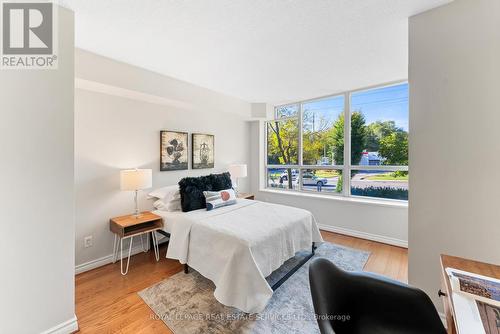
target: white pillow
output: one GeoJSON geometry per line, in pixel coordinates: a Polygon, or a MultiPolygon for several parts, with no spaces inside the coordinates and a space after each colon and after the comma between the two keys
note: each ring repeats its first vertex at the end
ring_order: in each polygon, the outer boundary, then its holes
{"type": "Polygon", "coordinates": [[[179,186],[177,185],[173,185],[171,186],[167,186],[160,188],[154,190],[148,194],[150,197],[154,197],[160,199],[165,203],[167,203],[178,196],[180,198],[179,186]]]}
{"type": "Polygon", "coordinates": [[[171,185],[173,186],[168,186],[157,189],[148,194],[150,195],[148,196],[157,198],[158,200],[153,203],[153,206],[157,209],[163,211],[170,211],[168,212],[177,211],[181,211],[181,198],[179,189],[178,185],[171,185]]]}
{"type": "Polygon", "coordinates": [[[156,200],[153,204],[153,205],[157,210],[164,211],[168,211],[167,209],[167,205],[166,205],[160,200],[156,200]]]}
{"type": "Polygon", "coordinates": [[[171,211],[169,212],[176,211],[181,211],[181,202],[180,195],[178,199],[174,199],[170,201],[167,205],[167,211],[171,211]]]}
{"type": "Polygon", "coordinates": [[[175,199],[169,202],[170,203],[165,203],[161,200],[158,200],[153,203],[153,205],[157,210],[164,211],[172,212],[175,211],[180,211],[181,209],[181,202],[180,197],[179,199],[175,199]]]}

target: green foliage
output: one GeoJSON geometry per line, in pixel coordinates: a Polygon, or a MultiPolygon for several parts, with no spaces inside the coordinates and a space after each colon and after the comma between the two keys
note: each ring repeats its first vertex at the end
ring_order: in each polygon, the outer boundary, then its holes
{"type": "Polygon", "coordinates": [[[408,200],[408,190],[406,189],[387,187],[370,187],[362,188],[352,187],[351,190],[351,194],[357,196],[361,196],[374,197],[390,199],[404,200],[408,200]]]}
{"type": "MultiPolygon", "coordinates": [[[[379,121],[366,125],[365,117],[361,111],[354,111],[351,116],[351,164],[359,164],[363,151],[378,152],[383,159],[383,165],[408,165],[408,133],[402,129],[397,127],[394,121],[379,121]]],[[[344,113],[340,114],[332,125],[331,121],[306,110],[304,114],[303,145],[303,161],[305,165],[315,165],[324,156],[329,157],[329,162],[338,165],[344,164],[344,113]]],[[[267,133],[268,137],[268,164],[298,164],[298,119],[289,119],[287,120],[268,123],[267,133]]],[[[294,115],[296,105],[282,107],[277,112],[287,115],[294,115]]]]}
{"type": "Polygon", "coordinates": [[[361,112],[357,111],[352,113],[351,118],[351,160],[352,164],[359,164],[361,159],[362,153],[366,145],[366,134],[365,117],[361,112]]]}
{"type": "Polygon", "coordinates": [[[385,158],[384,164],[389,165],[408,165],[408,133],[399,129],[398,131],[390,133],[390,134],[380,139],[380,143],[379,154],[385,158]]]}
{"type": "Polygon", "coordinates": [[[408,171],[395,171],[391,173],[394,178],[406,178],[407,180],[408,176],[408,171]]]}
{"type": "Polygon", "coordinates": [[[333,126],[329,132],[329,143],[333,152],[335,164],[340,165],[344,164],[344,114],[342,113],[338,117],[333,126]]]}
{"type": "MultiPolygon", "coordinates": [[[[361,112],[353,112],[351,118],[351,159],[354,164],[358,164],[361,158],[361,154],[365,146],[366,140],[365,118],[361,112]]],[[[336,164],[340,165],[344,164],[343,153],[344,155],[344,115],[340,114],[332,129],[333,133],[331,138],[335,160],[336,164]]]]}
{"type": "Polygon", "coordinates": [[[333,159],[332,154],[332,146],[330,138],[333,134],[332,127],[333,120],[321,113],[318,113],[313,110],[305,109],[303,115],[303,161],[305,165],[315,165],[324,157],[328,157],[330,165],[333,159]]]}
{"type": "Polygon", "coordinates": [[[323,152],[326,150],[328,153],[328,140],[326,132],[311,132],[303,134],[303,160],[304,164],[309,165],[315,165],[319,159],[323,156],[323,152]]]}
{"type": "Polygon", "coordinates": [[[343,175],[342,173],[338,179],[336,188],[336,192],[338,193],[342,193],[343,187],[343,175]]]}
{"type": "Polygon", "coordinates": [[[397,128],[394,121],[377,121],[370,124],[366,127],[367,139],[366,150],[369,152],[375,152],[379,151],[379,143],[382,138],[389,135],[394,132],[402,130],[397,128]]]}
{"type": "Polygon", "coordinates": [[[267,133],[268,139],[268,164],[298,164],[298,122],[294,119],[283,121],[277,121],[268,123],[267,133]]]}

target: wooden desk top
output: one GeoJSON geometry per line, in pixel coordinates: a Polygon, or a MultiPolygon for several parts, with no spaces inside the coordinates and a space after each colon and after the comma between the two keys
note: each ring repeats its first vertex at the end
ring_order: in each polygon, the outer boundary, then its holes
{"type": "Polygon", "coordinates": [[[442,271],[444,286],[447,302],[445,302],[445,311],[447,319],[448,329],[448,333],[458,333],[456,325],[456,316],[453,305],[452,294],[452,289],[450,280],[445,270],[447,268],[452,268],[469,272],[498,279],[500,279],[500,266],[471,260],[453,256],[445,255],[441,254],[441,259],[442,271]]]}
{"type": "Polygon", "coordinates": [[[443,268],[449,267],[482,275],[495,278],[500,279],[500,266],[466,259],[447,255],[441,255],[441,261],[443,268]]]}
{"type": "Polygon", "coordinates": [[[110,219],[110,229],[112,232],[124,237],[135,235],[163,228],[164,225],[162,217],[148,211],[146,212],[142,212],[138,218],[133,215],[129,215],[117,217],[110,219]]]}

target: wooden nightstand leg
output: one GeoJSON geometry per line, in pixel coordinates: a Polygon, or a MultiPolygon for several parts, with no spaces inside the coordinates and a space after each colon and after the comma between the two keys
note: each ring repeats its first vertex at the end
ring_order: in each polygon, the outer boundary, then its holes
{"type": "Polygon", "coordinates": [[[123,238],[120,239],[120,263],[121,273],[122,275],[126,275],[128,272],[129,265],[131,253],[131,251],[133,240],[133,236],[131,236],[130,239],[129,251],[128,255],[126,269],[124,273],[123,268],[123,253],[122,255],[123,249],[123,238]]]}

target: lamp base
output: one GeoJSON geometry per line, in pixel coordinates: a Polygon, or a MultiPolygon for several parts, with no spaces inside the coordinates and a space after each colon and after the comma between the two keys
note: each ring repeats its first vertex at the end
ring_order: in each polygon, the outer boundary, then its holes
{"type": "Polygon", "coordinates": [[[134,218],[139,219],[142,215],[139,210],[138,205],[138,192],[136,189],[134,199],[135,206],[134,213],[134,218]]]}

